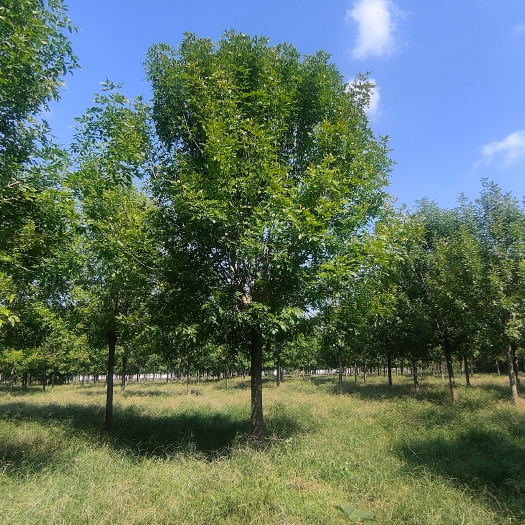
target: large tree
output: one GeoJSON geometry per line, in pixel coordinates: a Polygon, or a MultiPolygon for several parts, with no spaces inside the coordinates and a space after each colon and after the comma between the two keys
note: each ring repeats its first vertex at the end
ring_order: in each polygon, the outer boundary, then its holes
{"type": "MultiPolygon", "coordinates": [[[[286,44],[270,46],[268,40],[229,32],[217,43],[188,34],[176,51],[168,45],[155,45],[148,52],[147,72],[153,86],[153,110],[157,133],[168,154],[165,167],[152,182],[164,222],[164,244],[174,257],[179,253],[194,263],[197,276],[208,275],[201,283],[207,287],[208,302],[221,311],[236,314],[250,351],[251,371],[252,434],[257,440],[263,436],[262,355],[265,334],[293,322],[297,313],[313,306],[321,275],[335,271],[346,262],[347,246],[355,233],[366,226],[382,205],[387,174],[391,164],[387,156],[386,139],[376,139],[368,125],[364,109],[369,102],[371,85],[363,76],[349,86],[324,52],[302,58],[295,48],[286,44]]],[[[185,282],[172,282],[173,287],[185,287],[185,282]]]]}

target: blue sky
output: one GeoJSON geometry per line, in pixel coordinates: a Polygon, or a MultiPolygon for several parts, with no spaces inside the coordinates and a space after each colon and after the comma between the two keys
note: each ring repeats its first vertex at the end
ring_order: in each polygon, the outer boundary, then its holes
{"type": "Polygon", "coordinates": [[[185,31],[218,40],[225,30],[232,29],[251,35],[268,36],[272,44],[289,41],[304,55],[321,49],[328,52],[346,80],[351,81],[358,73],[369,72],[377,87],[368,115],[374,133],[390,137],[391,156],[396,162],[389,191],[401,203],[412,207],[416,200],[426,197],[445,207],[454,206],[460,193],[476,199],[481,188],[480,179],[486,176],[520,199],[525,196],[525,0],[196,0],[192,2],[173,0],[67,0],[70,18],[81,30],[71,38],[82,69],[66,79],[67,89],[47,117],[55,133],[65,145],[70,139],[74,116],[81,115],[90,104],[102,81],[107,78],[124,84],[124,92],[131,97],[142,94],[148,99],[150,90],[142,67],[149,45],[160,42],[178,45],[185,31]]]}

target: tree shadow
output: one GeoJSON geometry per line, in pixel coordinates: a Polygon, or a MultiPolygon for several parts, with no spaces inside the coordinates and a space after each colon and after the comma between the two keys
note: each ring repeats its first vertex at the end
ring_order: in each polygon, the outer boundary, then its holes
{"type": "MultiPolygon", "coordinates": [[[[525,461],[525,444],[522,427],[525,423],[522,418],[517,418],[511,423],[507,420],[507,425],[498,428],[495,420],[489,424],[489,428],[476,428],[475,423],[464,429],[455,428],[454,432],[450,432],[448,428],[441,432],[435,432],[432,437],[417,437],[394,445],[393,450],[396,455],[405,462],[408,476],[413,476],[416,468],[421,468],[446,478],[453,484],[462,489],[468,488],[469,494],[499,514],[505,514],[521,523],[525,520],[525,472],[523,468],[525,461]]],[[[450,412],[442,423],[451,423],[450,412]]]]}
{"type": "MultiPolygon", "coordinates": [[[[360,399],[377,401],[386,400],[392,400],[406,398],[413,398],[428,401],[434,404],[442,405],[446,405],[450,404],[451,397],[447,382],[439,385],[429,384],[422,381],[418,389],[414,388],[411,378],[405,377],[401,380],[395,381],[390,388],[386,380],[378,383],[376,377],[364,384],[361,377],[356,383],[352,378],[346,378],[343,382],[343,395],[351,395],[360,399]]],[[[339,394],[338,379],[329,377],[317,377],[311,379],[312,385],[325,387],[328,393],[339,394]]]]}
{"type": "MultiPolygon", "coordinates": [[[[206,461],[212,461],[230,454],[236,444],[249,444],[250,420],[246,411],[217,411],[209,409],[197,410],[193,409],[177,410],[171,415],[150,415],[134,407],[114,407],[114,431],[106,432],[103,427],[105,407],[97,405],[82,405],[78,404],[60,405],[54,403],[34,404],[27,399],[3,404],[0,408],[0,420],[18,426],[25,423],[38,425],[29,436],[26,431],[23,439],[17,436],[10,439],[5,434],[0,436],[0,473],[38,473],[45,467],[64,460],[65,448],[62,443],[39,438],[42,432],[60,432],[66,439],[81,440],[90,445],[106,445],[132,458],[143,457],[170,460],[181,454],[193,454],[206,461]]],[[[285,410],[274,410],[265,418],[269,445],[275,442],[275,438],[286,439],[297,433],[311,430],[302,426],[300,420],[285,410]]],[[[150,391],[151,395],[155,395],[155,391],[150,391]]]]}
{"type": "MultiPolygon", "coordinates": [[[[420,379],[419,388],[415,389],[411,378],[407,376],[400,378],[395,375],[393,384],[390,388],[387,382],[377,382],[377,376],[364,384],[361,377],[356,383],[352,378],[346,378],[343,382],[343,394],[355,396],[359,399],[377,401],[409,398],[428,402],[436,405],[445,407],[453,405],[447,379],[441,380],[434,378],[426,382],[424,377],[420,379]]],[[[507,401],[511,398],[508,386],[491,382],[481,382],[477,384],[473,379],[472,386],[468,387],[463,384],[455,384],[460,400],[454,404],[466,408],[474,409],[483,408],[488,402],[507,401]]],[[[312,377],[311,384],[325,389],[326,393],[339,394],[338,379],[333,377],[312,377]]]]}
{"type": "Polygon", "coordinates": [[[42,394],[43,390],[42,385],[29,385],[26,389],[22,389],[20,385],[16,385],[12,388],[8,385],[0,385],[0,394],[7,394],[13,397],[26,397],[30,395],[42,394]]]}

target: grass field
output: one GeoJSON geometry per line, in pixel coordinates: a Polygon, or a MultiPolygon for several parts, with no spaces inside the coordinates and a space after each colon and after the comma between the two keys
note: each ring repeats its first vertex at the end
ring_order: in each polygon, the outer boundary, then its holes
{"type": "Polygon", "coordinates": [[[446,381],[424,377],[420,392],[414,394],[409,378],[394,377],[396,384],[390,393],[383,377],[373,377],[365,385],[348,380],[345,395],[336,395],[336,381],[329,378],[288,379],[277,389],[271,381],[265,384],[264,396],[267,439],[260,449],[247,445],[249,426],[249,393],[247,381],[199,383],[191,396],[185,395],[185,384],[130,383],[125,392],[115,391],[115,431],[109,435],[102,430],[105,395],[103,384],[59,386],[44,393],[36,388],[25,393],[0,391],[0,521],[4,524],[331,524],[351,524],[351,518],[337,507],[349,505],[371,513],[377,524],[457,525],[525,524],[525,411],[510,404],[505,377],[474,376],[472,388],[459,387],[460,402],[450,405],[446,381]]]}

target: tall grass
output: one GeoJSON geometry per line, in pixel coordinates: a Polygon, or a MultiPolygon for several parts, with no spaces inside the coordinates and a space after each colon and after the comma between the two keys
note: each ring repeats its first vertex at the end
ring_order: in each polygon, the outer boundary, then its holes
{"type": "Polygon", "coordinates": [[[337,395],[335,378],[287,379],[278,389],[269,381],[264,389],[267,438],[262,448],[248,445],[249,417],[249,390],[243,381],[200,383],[191,396],[185,395],[185,385],[158,383],[129,384],[126,392],[115,391],[115,431],[110,434],[103,432],[104,386],[57,386],[53,391],[3,392],[0,397],[0,522],[8,524],[349,524],[349,518],[336,507],[348,505],[371,512],[379,524],[525,524],[525,413],[508,402],[504,378],[476,376],[470,389],[460,387],[460,403],[450,404],[446,382],[426,377],[419,393],[412,392],[410,379],[398,377],[391,392],[381,378],[373,376],[363,385],[347,381],[345,395],[337,395]]]}

